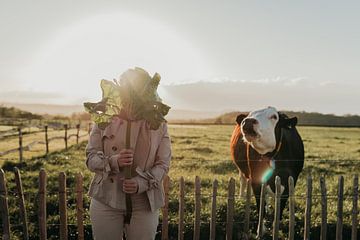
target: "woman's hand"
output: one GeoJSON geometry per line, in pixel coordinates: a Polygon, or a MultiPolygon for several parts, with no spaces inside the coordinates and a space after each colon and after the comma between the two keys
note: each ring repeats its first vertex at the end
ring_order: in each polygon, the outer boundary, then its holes
{"type": "Polygon", "coordinates": [[[138,189],[138,184],[136,180],[132,179],[125,179],[123,182],[123,191],[126,193],[130,194],[137,193],[138,189]]]}
{"type": "Polygon", "coordinates": [[[119,156],[117,160],[119,167],[122,167],[131,166],[133,162],[133,157],[134,153],[132,149],[124,149],[119,152],[119,156]]]}

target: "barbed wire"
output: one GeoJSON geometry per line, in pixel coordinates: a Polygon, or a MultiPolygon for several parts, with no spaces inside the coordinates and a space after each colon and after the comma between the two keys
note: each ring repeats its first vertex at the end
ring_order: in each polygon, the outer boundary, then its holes
{"type": "MultiPolygon", "coordinates": [[[[208,200],[213,197],[226,199],[230,198],[239,199],[246,199],[247,197],[246,195],[242,196],[239,195],[241,194],[236,194],[232,197],[228,195],[224,194],[218,194],[214,195],[210,193],[209,194],[205,194],[201,193],[199,196],[203,199],[207,199],[208,200]]],[[[318,194],[312,194],[310,199],[322,199],[322,197],[326,197],[328,200],[331,199],[338,199],[339,195],[335,194],[324,194],[326,195],[318,194]]],[[[60,194],[64,192],[52,191],[46,191],[45,195],[48,197],[52,197],[60,195],[60,194]]],[[[40,194],[37,192],[24,192],[23,194],[25,198],[28,197],[38,197],[40,194]]],[[[20,196],[17,192],[12,190],[8,190],[8,197],[15,198],[20,198],[20,196]]],[[[196,194],[192,192],[186,192],[184,195],[184,199],[190,199],[195,198],[197,194],[196,194]]],[[[294,197],[296,199],[307,199],[308,197],[304,194],[295,194],[290,196],[294,197]]],[[[354,194],[343,194],[343,200],[349,199],[353,200],[354,194]]],[[[76,195],[78,192],[67,189],[66,194],[69,196],[76,195]]],[[[170,200],[171,199],[179,199],[179,194],[168,194],[170,200]]],[[[253,194],[249,195],[252,197],[256,197],[260,198],[262,196],[258,195],[253,194]]],[[[86,196],[88,192],[84,190],[82,193],[86,196]]],[[[265,194],[271,198],[276,198],[269,194],[265,194]]],[[[289,196],[291,195],[286,195],[286,199],[289,196]]]]}
{"type": "MultiPolygon", "coordinates": [[[[193,158],[181,159],[177,159],[174,157],[175,159],[172,159],[171,162],[174,163],[178,164],[184,162],[190,162],[193,164],[191,165],[196,164],[196,161],[215,163],[213,162],[233,163],[233,160],[229,159],[222,160],[220,159],[212,159],[212,160],[193,158]]],[[[316,163],[320,162],[325,164],[329,162],[345,162],[343,163],[350,162],[360,162],[360,159],[325,159],[327,160],[319,159],[305,159],[304,161],[305,165],[307,163],[312,163],[312,162],[316,163]]],[[[288,160],[291,162],[303,162],[303,160],[288,160]]],[[[33,152],[31,151],[38,152],[35,150],[28,150],[25,152],[33,152]]],[[[0,157],[0,161],[3,160],[9,160],[7,159],[1,159],[5,157],[0,157]]],[[[206,166],[209,167],[215,167],[217,166],[211,165],[206,166]]],[[[80,136],[79,138],[86,137],[84,136],[80,136]]],[[[72,146],[77,144],[73,144],[70,146],[72,146]]],[[[277,160],[280,161],[285,161],[283,160],[277,160]]],[[[84,142],[85,140],[81,141],[84,142]]]]}
{"type": "MultiPolygon", "coordinates": [[[[280,159],[282,160],[275,159],[275,161],[282,162],[282,161],[293,162],[325,162],[323,163],[330,162],[348,162],[346,161],[354,162],[359,161],[360,163],[360,159],[319,159],[305,158],[304,160],[290,159],[280,159]]],[[[205,162],[203,161],[210,162],[234,162],[234,160],[230,159],[210,159],[212,160],[206,159],[192,158],[182,159],[178,159],[175,155],[171,161],[173,162],[175,161],[178,163],[190,161],[194,164],[194,160],[200,161],[205,162]]],[[[254,161],[261,161],[259,160],[251,160],[254,161]]]]}
{"type": "MultiPolygon", "coordinates": [[[[258,221],[254,220],[245,221],[247,220],[239,221],[233,220],[232,223],[235,224],[243,224],[248,223],[252,225],[254,225],[254,224],[258,225],[258,221]]],[[[46,226],[49,227],[58,227],[63,226],[59,223],[46,223],[46,226]]],[[[10,229],[16,229],[21,227],[22,229],[23,225],[24,224],[11,224],[10,227],[10,229]]],[[[210,221],[211,219],[209,216],[208,221],[201,220],[199,223],[204,226],[205,225],[206,226],[210,225],[210,221]]],[[[223,221],[215,221],[215,224],[217,224],[225,225],[229,222],[223,221]]],[[[78,224],[74,223],[67,223],[66,226],[77,227],[78,227],[78,224]]],[[[192,222],[186,222],[185,221],[184,226],[194,225],[194,221],[190,221],[192,222]]],[[[161,227],[164,225],[164,222],[160,221],[159,222],[158,224],[160,228],[161,227]]],[[[91,224],[81,224],[85,227],[90,227],[93,225],[91,224]]],[[[37,225],[38,223],[37,221],[36,223],[32,223],[37,225]]],[[[168,225],[170,222],[169,220],[168,225]]],[[[175,224],[178,225],[178,223],[175,224]]]]}

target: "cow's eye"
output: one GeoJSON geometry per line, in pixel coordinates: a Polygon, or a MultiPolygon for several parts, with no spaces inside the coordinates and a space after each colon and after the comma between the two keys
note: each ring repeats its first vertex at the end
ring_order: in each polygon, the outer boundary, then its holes
{"type": "Polygon", "coordinates": [[[271,119],[277,120],[277,116],[275,114],[271,116],[271,119]]]}

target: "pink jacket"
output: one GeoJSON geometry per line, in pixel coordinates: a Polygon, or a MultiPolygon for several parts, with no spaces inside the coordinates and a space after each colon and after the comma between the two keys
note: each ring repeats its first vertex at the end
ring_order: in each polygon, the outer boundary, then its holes
{"type": "MultiPolygon", "coordinates": [[[[86,164],[89,170],[95,173],[90,185],[88,195],[114,208],[126,210],[125,198],[125,194],[122,190],[122,184],[124,176],[123,169],[118,167],[117,158],[120,151],[125,148],[125,142],[127,121],[116,117],[112,121],[110,125],[103,130],[99,129],[97,125],[93,126],[86,149],[86,164]]],[[[163,123],[158,130],[151,130],[145,120],[131,121],[131,134],[130,145],[132,149],[135,149],[134,160],[138,151],[143,158],[137,160],[137,166],[136,170],[137,174],[134,178],[138,184],[138,194],[145,192],[149,200],[151,210],[155,211],[164,205],[164,192],[162,182],[163,177],[166,175],[169,169],[171,156],[171,143],[167,128],[167,124],[163,123]],[[149,147],[136,146],[138,138],[145,136],[140,136],[141,130],[146,132],[146,140],[151,144],[142,144],[149,147]]]]}

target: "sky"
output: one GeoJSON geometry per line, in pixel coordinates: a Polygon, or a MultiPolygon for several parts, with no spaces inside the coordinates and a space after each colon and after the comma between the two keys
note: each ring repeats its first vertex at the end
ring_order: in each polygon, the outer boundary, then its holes
{"type": "Polygon", "coordinates": [[[153,74],[157,71],[162,77],[159,92],[165,102],[177,109],[216,111],[247,110],[272,105],[280,109],[313,111],[338,114],[360,114],[360,36],[360,3],[355,1],[175,1],[15,1],[0,0],[0,102],[44,103],[53,104],[81,104],[85,101],[97,101],[101,99],[100,80],[118,78],[126,69],[139,66],[153,74]]]}

